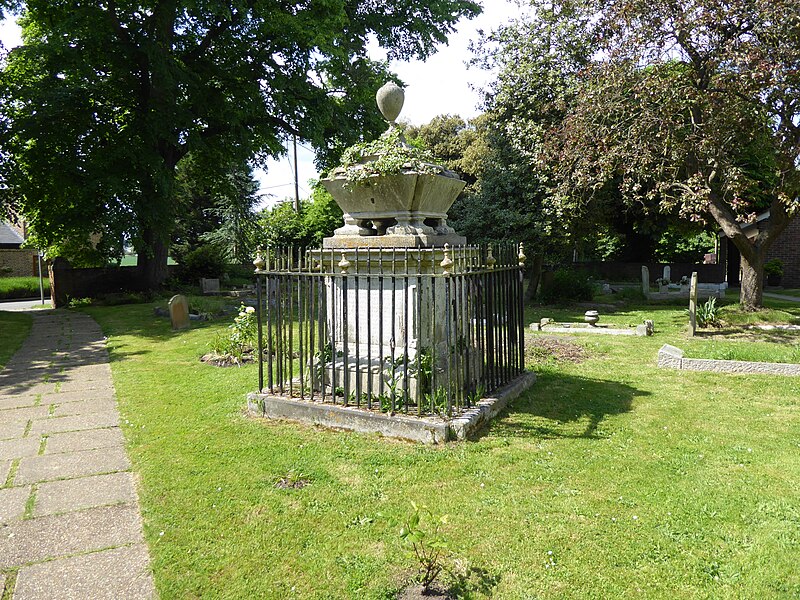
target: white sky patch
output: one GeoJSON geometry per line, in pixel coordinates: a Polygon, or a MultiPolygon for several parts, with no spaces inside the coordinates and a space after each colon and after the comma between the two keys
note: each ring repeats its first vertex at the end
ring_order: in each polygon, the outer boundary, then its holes
{"type": "MultiPolygon", "coordinates": [[[[478,40],[480,30],[488,32],[521,15],[523,11],[514,0],[483,0],[483,13],[473,20],[462,19],[457,25],[457,30],[449,37],[449,43],[425,61],[392,61],[390,68],[406,85],[406,100],[400,119],[420,126],[440,114],[459,115],[467,120],[479,114],[480,91],[494,76],[478,68],[468,69],[466,64],[472,56],[469,47],[470,42],[478,40]]],[[[290,142],[289,153],[280,160],[269,160],[254,172],[260,184],[261,206],[270,206],[282,200],[294,198],[294,168],[290,142]]],[[[298,147],[298,168],[301,199],[310,195],[308,181],[319,176],[314,165],[314,153],[302,142],[298,147]]],[[[21,44],[20,29],[12,19],[0,20],[0,40],[7,49],[21,44]]],[[[374,60],[386,59],[386,52],[375,44],[371,44],[368,50],[374,60]]]]}

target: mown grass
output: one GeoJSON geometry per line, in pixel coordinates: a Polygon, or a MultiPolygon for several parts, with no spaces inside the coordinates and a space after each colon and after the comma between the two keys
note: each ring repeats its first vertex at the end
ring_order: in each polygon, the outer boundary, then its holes
{"type": "MultiPolygon", "coordinates": [[[[197,359],[226,321],[209,322],[175,334],[146,305],[88,308],[109,337],[113,373],[134,468],[139,476],[146,537],[153,557],[157,586],[162,598],[393,598],[414,572],[391,520],[407,513],[412,500],[450,518],[442,531],[462,575],[457,583],[462,598],[790,598],[800,596],[800,511],[797,504],[800,470],[800,380],[774,376],[739,376],[659,370],[654,361],[661,344],[704,345],[711,340],[685,338],[686,317],[681,306],[638,306],[602,315],[602,322],[633,325],[653,317],[658,334],[651,338],[568,336],[588,351],[589,359],[580,364],[548,362],[538,365],[539,381],[472,442],[429,447],[287,423],[253,421],[242,416],[245,393],[256,388],[256,366],[222,369],[201,364],[197,359]],[[301,477],[311,482],[301,489],[278,489],[278,479],[301,477]]],[[[584,309],[527,309],[528,319],[580,317],[584,309]]]]}
{"type": "MultiPolygon", "coordinates": [[[[0,277],[0,299],[24,298],[39,297],[40,293],[39,281],[39,277],[0,277]]],[[[49,295],[49,280],[45,277],[42,281],[45,295],[49,295]]]]}
{"type": "Polygon", "coordinates": [[[32,318],[28,315],[23,313],[4,311],[0,307],[0,339],[3,341],[0,344],[0,369],[2,369],[8,361],[11,356],[18,350],[29,333],[32,323],[32,318]]]}

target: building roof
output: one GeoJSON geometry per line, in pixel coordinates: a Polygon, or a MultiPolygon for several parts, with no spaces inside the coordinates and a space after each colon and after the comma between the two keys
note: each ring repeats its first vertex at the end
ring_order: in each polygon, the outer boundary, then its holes
{"type": "Polygon", "coordinates": [[[6,222],[0,221],[0,246],[14,246],[18,247],[25,241],[15,228],[6,222]]]}

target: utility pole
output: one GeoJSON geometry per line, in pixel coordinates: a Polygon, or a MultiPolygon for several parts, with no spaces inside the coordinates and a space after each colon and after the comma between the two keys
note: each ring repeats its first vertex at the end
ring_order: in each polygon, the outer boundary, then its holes
{"type": "Polygon", "coordinates": [[[295,210],[299,215],[300,211],[299,183],[298,167],[297,148],[297,138],[296,134],[293,134],[293,144],[294,166],[294,174],[295,196],[295,210]]]}

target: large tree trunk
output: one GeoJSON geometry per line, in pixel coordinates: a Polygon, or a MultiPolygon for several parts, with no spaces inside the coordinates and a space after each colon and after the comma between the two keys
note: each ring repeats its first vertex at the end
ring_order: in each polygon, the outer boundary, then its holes
{"type": "Polygon", "coordinates": [[[742,276],[741,280],[740,303],[742,307],[747,310],[754,310],[763,306],[763,299],[764,265],[766,257],[766,251],[762,248],[753,248],[750,258],[742,252],[741,261],[742,276]]]}
{"type": "Polygon", "coordinates": [[[526,269],[528,277],[528,286],[524,298],[525,303],[531,302],[535,297],[540,281],[544,258],[543,254],[539,253],[534,256],[530,265],[526,269]]]}
{"type": "Polygon", "coordinates": [[[138,254],[138,267],[142,277],[143,282],[147,289],[152,290],[157,289],[162,286],[168,276],[167,257],[168,259],[168,245],[157,232],[152,229],[148,229],[144,231],[142,238],[145,245],[138,254]]]}

